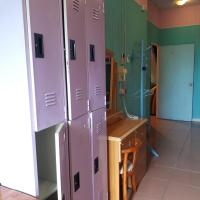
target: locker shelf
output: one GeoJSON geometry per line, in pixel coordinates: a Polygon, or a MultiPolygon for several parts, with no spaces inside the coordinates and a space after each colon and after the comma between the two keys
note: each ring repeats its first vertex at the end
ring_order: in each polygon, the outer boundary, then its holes
{"type": "Polygon", "coordinates": [[[39,183],[40,197],[39,195],[40,200],[44,200],[48,198],[50,196],[57,191],[57,184],[55,182],[47,181],[49,180],[39,179],[39,183]]]}

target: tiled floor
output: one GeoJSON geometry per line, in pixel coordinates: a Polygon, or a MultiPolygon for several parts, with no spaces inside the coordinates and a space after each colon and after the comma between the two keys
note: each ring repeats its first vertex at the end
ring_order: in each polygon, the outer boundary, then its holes
{"type": "Polygon", "coordinates": [[[35,198],[20,192],[15,191],[4,187],[0,186],[0,200],[39,200],[35,198]]]}
{"type": "Polygon", "coordinates": [[[150,168],[144,178],[140,184],[137,192],[131,200],[200,200],[200,124],[196,123],[183,122],[164,120],[159,120],[155,118],[152,118],[152,130],[156,133],[157,137],[157,149],[160,155],[159,159],[153,159],[150,168]]]}

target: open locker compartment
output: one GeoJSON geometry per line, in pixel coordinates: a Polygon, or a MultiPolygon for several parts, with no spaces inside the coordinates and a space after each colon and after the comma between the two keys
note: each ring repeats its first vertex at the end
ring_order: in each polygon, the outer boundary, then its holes
{"type": "Polygon", "coordinates": [[[69,124],[69,135],[70,157],[70,168],[71,190],[71,200],[81,200],[79,199],[88,200],[93,200],[92,191],[92,170],[91,161],[92,157],[91,150],[91,136],[89,124],[89,114],[87,114],[80,117],[79,118],[68,122],[69,124]]]}
{"type": "Polygon", "coordinates": [[[39,192],[39,196],[40,200],[70,200],[70,191],[69,172],[69,168],[68,145],[68,132],[66,122],[61,124],[57,125],[36,133],[36,142],[37,164],[38,174],[39,192]]]}
{"type": "Polygon", "coordinates": [[[93,171],[92,169],[93,175],[93,199],[98,200],[107,200],[108,198],[108,187],[107,182],[108,184],[107,175],[107,141],[106,120],[106,110],[107,109],[104,108],[97,110],[94,112],[90,113],[91,126],[92,144],[92,161],[93,171]]]}

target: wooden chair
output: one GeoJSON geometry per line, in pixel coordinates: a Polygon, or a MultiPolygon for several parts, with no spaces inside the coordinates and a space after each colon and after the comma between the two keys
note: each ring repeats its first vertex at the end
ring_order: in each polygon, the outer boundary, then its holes
{"type": "Polygon", "coordinates": [[[128,200],[128,194],[127,187],[128,179],[130,176],[131,180],[132,189],[135,193],[137,189],[137,185],[135,167],[136,165],[138,152],[141,146],[142,146],[142,142],[138,139],[134,139],[133,142],[133,146],[129,147],[131,148],[123,149],[122,152],[122,157],[123,161],[122,162],[122,166],[120,170],[120,173],[122,177],[122,186],[123,196],[123,200],[128,200]]]}

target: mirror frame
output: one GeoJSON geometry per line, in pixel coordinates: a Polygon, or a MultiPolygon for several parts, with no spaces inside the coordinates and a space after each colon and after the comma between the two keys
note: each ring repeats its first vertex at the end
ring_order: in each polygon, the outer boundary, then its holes
{"type": "Polygon", "coordinates": [[[108,59],[111,64],[111,70],[110,85],[110,89],[109,102],[110,100],[109,104],[109,108],[107,110],[107,116],[112,114],[116,112],[117,110],[117,64],[114,59],[114,55],[112,51],[108,49],[106,49],[106,60],[105,58],[106,62],[108,59]]]}

